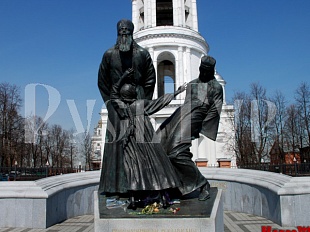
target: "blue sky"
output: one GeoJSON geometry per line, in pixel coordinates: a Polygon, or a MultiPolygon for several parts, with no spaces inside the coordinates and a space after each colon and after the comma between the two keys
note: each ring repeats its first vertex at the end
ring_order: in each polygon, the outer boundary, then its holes
{"type": "MultiPolygon", "coordinates": [[[[61,124],[65,129],[76,128],[68,107],[67,100],[74,100],[85,129],[87,124],[86,100],[93,100],[94,107],[91,124],[92,129],[99,119],[99,113],[103,103],[97,87],[97,74],[100,61],[104,52],[116,42],[116,24],[119,19],[126,18],[131,19],[131,0],[108,1],[100,0],[65,0],[0,0],[0,82],[8,82],[19,86],[23,99],[25,94],[25,87],[30,84],[37,83],[54,88],[61,95],[60,103],[57,109],[47,121],[51,124],[61,124]]],[[[197,0],[198,10],[199,30],[210,46],[209,54],[217,58],[217,70],[227,82],[226,88],[227,100],[230,100],[236,91],[248,91],[251,83],[258,82],[267,89],[267,95],[271,95],[277,90],[281,90],[288,100],[293,102],[294,92],[301,82],[308,82],[310,70],[310,0],[263,0],[259,1],[239,0],[234,1],[228,0],[197,0]]],[[[49,103],[47,91],[43,86],[38,86],[36,93],[36,113],[44,118],[49,103]]]]}

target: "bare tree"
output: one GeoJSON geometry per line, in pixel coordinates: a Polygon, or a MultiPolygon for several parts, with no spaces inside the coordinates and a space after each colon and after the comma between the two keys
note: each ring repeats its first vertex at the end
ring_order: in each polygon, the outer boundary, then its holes
{"type": "Polygon", "coordinates": [[[66,130],[63,130],[62,132],[61,139],[60,162],[60,167],[71,167],[71,160],[70,141],[71,135],[70,137],[70,132],[66,130]]]}
{"type": "Polygon", "coordinates": [[[42,144],[43,142],[43,149],[45,150],[41,151],[45,154],[46,161],[46,164],[51,165],[52,165],[52,161],[53,143],[52,129],[47,124],[47,130],[46,134],[43,138],[42,144]]]}
{"type": "Polygon", "coordinates": [[[50,145],[51,151],[51,157],[52,163],[50,164],[54,167],[60,168],[61,160],[62,153],[64,149],[63,145],[62,136],[63,131],[61,126],[59,125],[53,125],[50,131],[51,135],[50,140],[51,138],[51,147],[50,145]]]}
{"type": "Polygon", "coordinates": [[[303,127],[302,131],[305,132],[300,135],[301,142],[300,140],[300,146],[303,147],[304,145],[309,146],[310,146],[310,89],[308,84],[304,82],[303,82],[296,91],[296,96],[295,98],[297,102],[298,111],[300,114],[301,119],[303,123],[301,126],[303,127]]]}
{"type": "Polygon", "coordinates": [[[71,132],[63,129],[60,125],[54,125],[50,126],[39,117],[35,117],[35,120],[30,120],[32,126],[34,131],[29,130],[29,127],[27,130],[31,132],[30,134],[35,133],[33,140],[30,144],[28,138],[28,144],[29,150],[31,154],[31,159],[33,162],[33,166],[36,167],[41,166],[41,167],[45,166],[47,162],[53,167],[60,168],[72,166],[71,165],[72,150],[70,150],[70,139],[72,136],[71,132]],[[32,125],[34,122],[35,126],[32,125]]]}
{"type": "Polygon", "coordinates": [[[265,160],[269,158],[269,149],[273,142],[272,139],[272,130],[274,126],[274,122],[273,117],[276,113],[275,107],[272,102],[267,100],[266,93],[266,89],[254,82],[251,86],[251,91],[249,95],[244,92],[237,92],[233,98],[235,105],[234,125],[235,137],[235,152],[238,165],[244,165],[256,163],[260,163],[264,157],[265,160]]]}
{"type": "Polygon", "coordinates": [[[298,107],[294,104],[291,105],[287,107],[287,119],[285,125],[286,147],[287,147],[289,151],[295,151],[298,143],[299,145],[299,130],[300,126],[299,124],[300,122],[299,117],[300,115],[298,111],[298,107]]]}
{"type": "Polygon", "coordinates": [[[76,156],[76,152],[77,148],[76,145],[76,141],[74,137],[74,130],[72,129],[68,131],[69,135],[69,142],[70,158],[70,167],[73,168],[73,163],[74,159],[76,156]]]}
{"type": "Polygon", "coordinates": [[[41,166],[40,167],[44,166],[46,158],[44,156],[43,158],[44,150],[44,136],[46,135],[48,126],[46,122],[44,122],[42,118],[38,116],[33,116],[26,119],[25,120],[26,139],[25,140],[29,145],[29,151],[31,155],[31,159],[30,166],[37,167],[41,166]]]}
{"type": "Polygon", "coordinates": [[[25,122],[23,117],[20,116],[16,118],[16,121],[14,129],[12,132],[12,144],[14,144],[11,149],[12,149],[14,156],[12,156],[12,163],[13,161],[13,160],[17,162],[19,166],[23,166],[25,155],[27,151],[24,141],[24,124],[25,122]]]}
{"type": "Polygon", "coordinates": [[[281,152],[280,153],[278,158],[277,156],[277,160],[280,160],[282,164],[283,163],[285,158],[284,156],[283,149],[286,147],[284,142],[285,136],[285,124],[287,117],[287,110],[286,101],[285,97],[282,92],[278,91],[276,91],[272,98],[270,100],[274,103],[277,110],[275,115],[274,126],[274,132],[272,136],[272,142],[271,147],[276,142],[279,146],[281,148],[281,152]]]}
{"type": "Polygon", "coordinates": [[[307,83],[302,83],[296,91],[296,103],[287,107],[284,95],[278,90],[273,97],[268,99],[266,95],[266,89],[256,83],[250,85],[250,95],[243,92],[236,93],[233,98],[235,104],[234,121],[235,143],[233,143],[238,165],[243,165],[256,163],[260,163],[263,159],[268,160],[271,147],[275,144],[281,148],[280,160],[285,161],[284,150],[296,152],[299,147],[310,146],[310,89],[307,83]]]}
{"type": "Polygon", "coordinates": [[[271,145],[270,139],[271,131],[273,126],[272,122],[275,114],[276,109],[275,108],[271,102],[267,101],[266,93],[266,89],[256,82],[251,85],[251,95],[252,99],[251,106],[251,134],[256,161],[255,159],[255,163],[260,163],[263,157],[268,159],[269,153],[269,145],[271,145]]]}
{"type": "Polygon", "coordinates": [[[234,95],[235,111],[234,123],[235,133],[235,148],[236,160],[238,165],[244,165],[248,164],[252,162],[252,151],[253,151],[251,139],[251,124],[250,117],[251,113],[250,110],[251,106],[251,102],[250,98],[245,92],[239,92],[234,95]]]}
{"type": "Polygon", "coordinates": [[[21,118],[19,114],[19,110],[21,106],[21,99],[18,86],[12,85],[5,83],[0,83],[0,140],[1,138],[0,145],[0,166],[12,166],[15,155],[13,149],[14,145],[14,140],[17,141],[17,138],[13,137],[19,135],[18,131],[20,128],[19,126],[21,122],[21,118]]]}
{"type": "Polygon", "coordinates": [[[85,131],[84,136],[83,134],[82,147],[82,153],[85,158],[86,164],[89,168],[90,169],[92,169],[91,164],[92,145],[91,137],[89,133],[85,131]]]}

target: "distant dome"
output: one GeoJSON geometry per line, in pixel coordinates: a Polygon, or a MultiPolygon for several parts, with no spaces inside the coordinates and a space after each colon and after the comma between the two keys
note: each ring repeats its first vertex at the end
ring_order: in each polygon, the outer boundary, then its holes
{"type": "Polygon", "coordinates": [[[226,84],[226,82],[220,74],[215,70],[215,74],[214,75],[217,81],[221,83],[222,84],[226,84]]]}

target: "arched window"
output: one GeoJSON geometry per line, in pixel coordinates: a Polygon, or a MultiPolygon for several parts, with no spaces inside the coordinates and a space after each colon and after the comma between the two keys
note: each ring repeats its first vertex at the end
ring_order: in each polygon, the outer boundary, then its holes
{"type": "Polygon", "coordinates": [[[172,0],[156,0],[156,25],[159,26],[172,26],[173,24],[173,5],[172,0]]]}
{"type": "Polygon", "coordinates": [[[175,88],[175,68],[174,64],[171,61],[167,60],[163,60],[165,61],[161,61],[158,65],[157,81],[158,97],[159,97],[165,94],[166,93],[170,93],[174,92],[175,88]]]}
{"type": "Polygon", "coordinates": [[[157,97],[159,97],[166,93],[170,93],[174,91],[175,89],[175,84],[176,80],[175,73],[175,59],[174,55],[170,52],[169,51],[165,51],[161,53],[160,53],[157,58],[157,97]]]}

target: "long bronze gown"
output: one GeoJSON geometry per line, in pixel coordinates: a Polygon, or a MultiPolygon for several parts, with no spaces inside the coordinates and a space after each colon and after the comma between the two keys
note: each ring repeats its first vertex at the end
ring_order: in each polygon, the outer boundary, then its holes
{"type": "Polygon", "coordinates": [[[127,192],[127,180],[124,167],[124,153],[121,141],[119,139],[121,131],[120,122],[122,119],[115,109],[110,103],[112,86],[117,83],[123,74],[129,67],[135,69],[134,76],[138,90],[138,99],[152,99],[156,78],[155,71],[151,57],[147,50],[141,47],[133,41],[133,50],[128,53],[121,53],[116,45],[104,53],[98,74],[98,86],[108,112],[107,130],[106,132],[101,174],[99,187],[99,191],[111,193],[123,193],[127,192]]]}
{"type": "Polygon", "coordinates": [[[124,132],[122,139],[124,150],[124,161],[125,171],[128,183],[127,185],[127,189],[132,191],[149,190],[163,190],[180,186],[179,178],[176,173],[160,142],[159,138],[156,134],[150,121],[149,116],[160,110],[171,102],[174,97],[174,94],[167,94],[155,100],[137,100],[131,104],[127,104],[129,119],[120,121],[124,132]]]}

